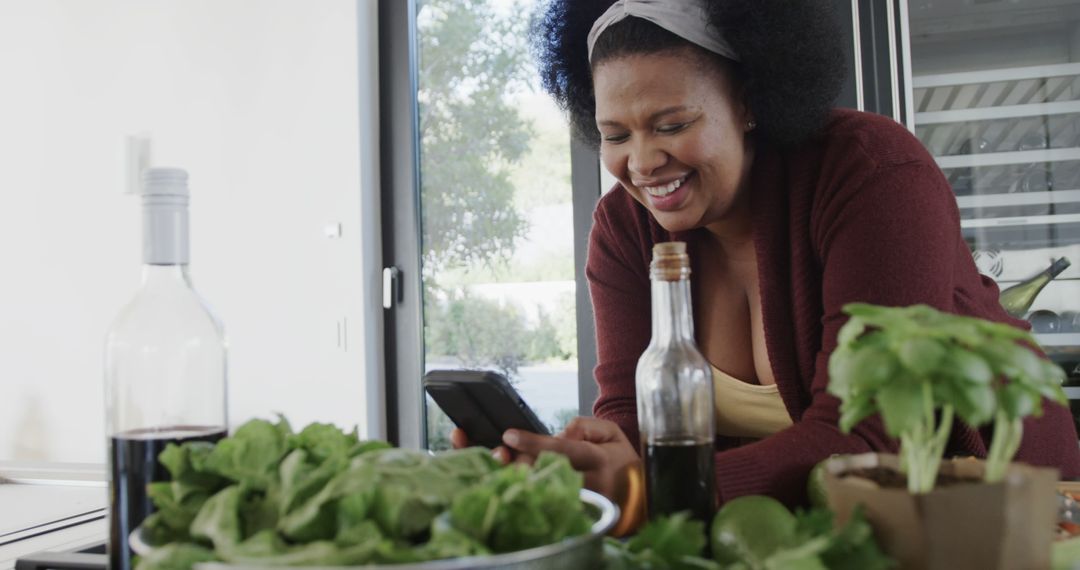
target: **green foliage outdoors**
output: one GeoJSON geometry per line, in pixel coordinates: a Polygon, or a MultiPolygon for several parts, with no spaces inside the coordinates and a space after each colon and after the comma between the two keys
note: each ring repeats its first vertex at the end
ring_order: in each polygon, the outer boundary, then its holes
{"type": "Polygon", "coordinates": [[[561,311],[551,315],[541,310],[536,327],[530,327],[522,310],[516,304],[499,302],[464,291],[447,295],[446,299],[431,298],[426,302],[425,327],[426,354],[455,357],[465,368],[481,368],[492,367],[512,381],[517,377],[519,367],[526,363],[555,359],[564,360],[576,356],[576,339],[574,332],[573,312],[563,305],[561,311]]]}
{"type": "Polygon", "coordinates": [[[535,78],[527,47],[528,11],[523,3],[502,11],[488,0],[422,0],[417,3],[421,196],[423,222],[422,257],[427,355],[452,357],[469,367],[492,367],[513,379],[522,363],[576,358],[576,327],[572,300],[528,323],[521,308],[455,292],[467,284],[510,278],[515,281],[573,280],[572,255],[551,255],[526,262],[512,258],[516,241],[525,235],[528,223],[520,209],[569,199],[568,129],[559,121],[543,120],[523,101],[540,96],[529,83],[535,78]]]}
{"type": "Polygon", "coordinates": [[[254,566],[327,566],[401,563],[506,552],[548,544],[587,532],[592,524],[579,500],[582,478],[562,455],[541,454],[532,468],[517,464],[501,467],[485,448],[473,448],[437,454],[394,448],[381,441],[360,441],[355,431],[348,433],[328,424],[313,424],[295,434],[284,419],[274,423],[254,419],[217,444],[194,442],[168,446],[160,458],[174,480],[151,485],[150,494],[158,511],[143,522],[144,534],[155,551],[139,560],[138,570],[189,570],[196,562],[217,561],[254,566]]]}
{"type": "Polygon", "coordinates": [[[527,20],[498,14],[486,0],[420,0],[417,5],[419,83],[420,181],[423,210],[423,264],[425,277],[432,277],[446,267],[488,264],[511,253],[515,240],[525,232],[525,222],[514,206],[514,188],[511,182],[512,167],[528,150],[532,129],[506,95],[509,91],[526,89],[531,75],[527,62],[527,20]]]}
{"type": "Polygon", "coordinates": [[[683,513],[650,521],[637,535],[625,542],[608,539],[605,545],[608,570],[784,570],[792,569],[835,570],[884,570],[893,566],[893,561],[883,554],[875,542],[871,527],[858,508],[843,528],[834,528],[832,512],[826,509],[814,509],[793,514],[775,499],[765,496],[745,496],[727,502],[714,517],[706,539],[705,524],[690,519],[683,513]],[[703,553],[707,542],[712,554],[707,558],[703,553]]]}
{"type": "Polygon", "coordinates": [[[829,361],[829,392],[842,399],[840,427],[846,432],[871,414],[880,413],[888,434],[900,439],[901,466],[908,477],[909,492],[924,493],[932,490],[955,415],[969,425],[977,427],[993,421],[994,434],[987,460],[986,481],[999,481],[1020,444],[1023,417],[1041,415],[1043,397],[1064,404],[1068,403],[1060,384],[1064,381],[1063,369],[1039,357],[1029,347],[1038,346],[1032,336],[1021,329],[985,320],[943,313],[925,305],[895,308],[856,303],[844,306],[844,312],[852,317],[839,332],[838,344],[829,361]]]}

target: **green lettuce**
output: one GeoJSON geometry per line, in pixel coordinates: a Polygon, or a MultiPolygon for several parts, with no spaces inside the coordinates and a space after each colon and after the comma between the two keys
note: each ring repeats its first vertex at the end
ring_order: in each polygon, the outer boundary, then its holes
{"type": "Polygon", "coordinates": [[[485,448],[473,448],[436,454],[395,448],[381,441],[361,441],[355,430],[347,433],[329,424],[312,424],[295,434],[285,419],[274,422],[253,419],[216,444],[192,443],[168,447],[160,458],[174,480],[150,486],[150,495],[158,510],[143,525],[144,536],[158,548],[138,563],[139,570],[187,569],[199,561],[216,560],[260,566],[353,565],[416,562],[453,557],[480,556],[546,544],[587,532],[592,523],[580,504],[581,477],[563,456],[542,454],[532,468],[516,465],[502,467],[485,448]],[[476,509],[485,510],[477,521],[476,509]]]}

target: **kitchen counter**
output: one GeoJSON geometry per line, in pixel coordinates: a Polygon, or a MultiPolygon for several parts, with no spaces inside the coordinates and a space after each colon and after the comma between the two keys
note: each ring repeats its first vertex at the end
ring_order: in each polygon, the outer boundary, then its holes
{"type": "Polygon", "coordinates": [[[104,465],[83,464],[0,462],[0,570],[14,569],[17,558],[40,552],[65,552],[82,549],[105,542],[108,533],[106,520],[107,490],[104,465]]]}

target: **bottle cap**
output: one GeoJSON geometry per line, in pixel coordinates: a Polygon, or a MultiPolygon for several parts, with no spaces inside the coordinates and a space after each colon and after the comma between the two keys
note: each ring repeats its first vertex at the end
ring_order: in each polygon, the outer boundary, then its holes
{"type": "Polygon", "coordinates": [[[189,202],[188,175],[185,169],[174,168],[151,168],[144,171],[142,192],[143,234],[143,262],[152,265],[186,265],[189,261],[189,242],[188,233],[189,227],[188,208],[189,202]]]}
{"type": "Polygon", "coordinates": [[[672,241],[674,242],[663,242],[655,244],[653,248],[653,257],[650,267],[650,273],[652,280],[675,281],[686,279],[690,276],[690,265],[685,242],[672,241]]]}
{"type": "Polygon", "coordinates": [[[189,195],[188,186],[188,175],[186,170],[178,168],[155,167],[145,170],[143,174],[143,183],[142,194],[144,202],[157,202],[161,200],[186,206],[189,195]]]}

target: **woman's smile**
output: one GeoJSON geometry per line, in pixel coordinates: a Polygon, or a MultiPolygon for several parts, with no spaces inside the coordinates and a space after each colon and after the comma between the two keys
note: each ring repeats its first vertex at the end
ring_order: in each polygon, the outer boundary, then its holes
{"type": "Polygon", "coordinates": [[[650,206],[656,210],[665,211],[671,211],[680,208],[693,189],[693,182],[697,179],[692,171],[667,183],[647,185],[643,183],[638,185],[647,195],[650,206]]]}

